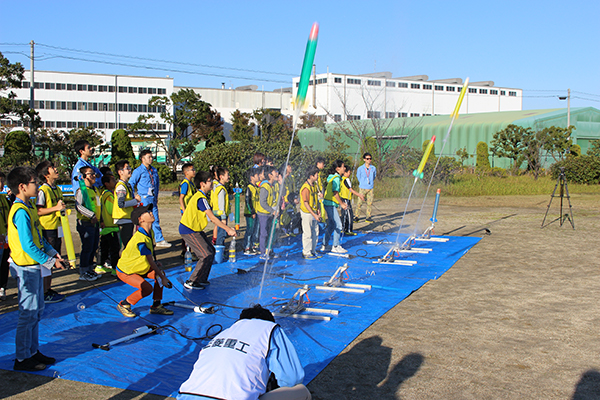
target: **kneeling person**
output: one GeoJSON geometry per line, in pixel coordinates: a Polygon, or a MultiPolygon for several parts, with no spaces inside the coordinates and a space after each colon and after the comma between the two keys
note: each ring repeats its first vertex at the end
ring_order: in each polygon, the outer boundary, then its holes
{"type": "Polygon", "coordinates": [[[138,289],[124,300],[117,305],[117,309],[126,317],[136,317],[131,307],[144,297],[148,296],[153,293],[153,304],[150,309],[151,314],[173,315],[173,311],[167,309],[161,304],[163,287],[171,288],[172,284],[160,268],[161,263],[154,260],[154,234],[152,228],[154,217],[152,213],[152,203],[134,209],[131,214],[131,219],[135,225],[139,226],[124,250],[117,265],[117,275],[120,280],[138,289]],[[155,280],[154,287],[147,282],[145,278],[155,280]]]}
{"type": "Polygon", "coordinates": [[[311,400],[311,394],[303,384],[304,371],[293,345],[280,327],[276,324],[272,313],[258,305],[242,310],[238,321],[215,337],[208,345],[201,350],[190,377],[181,385],[177,399],[182,400],[201,399],[254,400],[259,399],[280,400],[311,400]]]}
{"type": "Polygon", "coordinates": [[[194,182],[198,190],[190,200],[181,218],[179,229],[181,235],[185,242],[199,259],[190,277],[183,285],[188,289],[202,289],[209,284],[208,280],[215,254],[215,249],[212,243],[203,231],[207,225],[209,219],[218,227],[226,231],[228,235],[233,236],[237,235],[235,229],[229,227],[213,214],[207,200],[206,193],[209,193],[212,187],[212,182],[211,173],[204,171],[197,172],[194,182]]]}

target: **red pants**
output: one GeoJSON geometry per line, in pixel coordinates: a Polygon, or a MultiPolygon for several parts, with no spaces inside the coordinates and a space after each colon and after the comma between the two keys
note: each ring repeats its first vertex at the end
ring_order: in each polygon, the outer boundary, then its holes
{"type": "Polygon", "coordinates": [[[163,288],[159,284],[156,278],[156,274],[154,270],[150,270],[147,274],[143,275],[135,274],[125,274],[118,270],[117,271],[117,275],[120,280],[129,285],[139,289],[126,298],[128,304],[134,305],[144,297],[146,297],[153,293],[153,300],[157,301],[162,299],[163,288]],[[144,279],[147,278],[154,280],[154,289],[151,284],[144,279]]]}

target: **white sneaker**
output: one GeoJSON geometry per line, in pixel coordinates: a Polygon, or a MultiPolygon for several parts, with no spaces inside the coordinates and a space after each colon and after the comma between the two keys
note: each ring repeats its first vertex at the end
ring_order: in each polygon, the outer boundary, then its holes
{"type": "Polygon", "coordinates": [[[347,250],[343,248],[339,245],[337,246],[333,246],[331,250],[332,253],[344,254],[348,252],[347,250]]]}
{"type": "Polygon", "coordinates": [[[5,288],[0,288],[0,300],[6,300],[6,292],[5,288]]]}
{"type": "Polygon", "coordinates": [[[156,247],[165,248],[169,248],[173,245],[165,240],[163,240],[161,241],[156,243],[156,247]]]}
{"type": "Polygon", "coordinates": [[[333,249],[329,246],[322,245],[320,249],[320,251],[324,253],[324,252],[328,252],[332,250],[333,249]]]}

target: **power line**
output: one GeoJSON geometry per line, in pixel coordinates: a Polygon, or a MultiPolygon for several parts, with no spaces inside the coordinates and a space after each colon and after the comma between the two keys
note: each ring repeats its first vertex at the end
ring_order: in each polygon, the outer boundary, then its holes
{"type": "Polygon", "coordinates": [[[274,75],[289,76],[296,76],[295,74],[275,72],[271,71],[255,70],[231,67],[227,67],[210,65],[164,60],[133,56],[115,54],[100,52],[76,49],[72,49],[63,47],[48,45],[40,43],[35,43],[39,46],[60,50],[73,52],[107,56],[111,57],[132,59],[136,60],[158,62],[172,64],[192,66],[208,68],[219,69],[232,70],[236,71],[257,73],[274,75]]]}
{"type": "Polygon", "coordinates": [[[220,74],[215,74],[192,71],[182,70],[165,67],[155,67],[138,65],[122,63],[118,62],[104,61],[88,59],[79,58],[60,55],[53,55],[57,58],[62,58],[71,60],[88,62],[128,67],[162,71],[183,73],[187,74],[209,76],[234,79],[253,80],[266,82],[290,84],[289,81],[276,80],[272,79],[256,78],[226,75],[220,74]]]}

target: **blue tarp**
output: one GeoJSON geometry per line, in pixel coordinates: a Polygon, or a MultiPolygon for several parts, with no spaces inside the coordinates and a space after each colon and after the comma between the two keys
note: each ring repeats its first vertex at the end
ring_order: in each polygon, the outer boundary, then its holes
{"type": "MultiPolygon", "coordinates": [[[[214,264],[210,277],[211,285],[205,290],[185,290],[183,284],[189,274],[182,268],[174,268],[167,271],[176,288],[164,291],[164,302],[173,301],[198,304],[209,301],[227,305],[213,315],[200,314],[187,309],[173,307],[174,316],[149,315],[150,298],[143,299],[132,309],[143,318],[126,319],[116,309],[116,303],[129,295],[134,288],[120,282],[95,288],[76,295],[69,296],[63,302],[47,305],[40,326],[40,352],[58,359],[56,364],[36,374],[174,397],[180,385],[188,376],[200,350],[207,342],[186,339],[176,333],[174,328],[189,337],[201,337],[212,324],[219,324],[226,328],[236,321],[240,310],[230,306],[244,308],[257,301],[275,311],[279,307],[271,303],[291,298],[300,286],[321,284],[346,262],[349,266],[349,283],[373,284],[373,289],[361,294],[318,291],[313,289],[308,294],[312,307],[338,310],[340,314],[327,321],[281,318],[277,320],[295,345],[306,372],[305,384],[309,382],[355,338],[382,315],[431,279],[437,279],[481,239],[470,237],[450,237],[448,242],[417,242],[416,247],[433,248],[429,254],[410,254],[402,257],[418,262],[413,266],[374,264],[372,258],[384,256],[390,245],[363,245],[364,240],[396,240],[395,235],[373,233],[344,239],[344,246],[356,257],[349,259],[326,255],[322,259],[309,261],[301,258],[301,238],[285,239],[275,252],[281,257],[269,262],[262,289],[264,262],[255,257],[238,255],[237,263],[214,264]],[[92,343],[103,344],[130,334],[137,328],[150,324],[174,327],[159,330],[157,334],[148,335],[116,345],[108,351],[93,348],[92,343]],[[247,273],[239,274],[238,269],[251,270],[247,273]]],[[[0,369],[12,370],[14,360],[14,339],[18,311],[0,315],[0,369]]]]}

